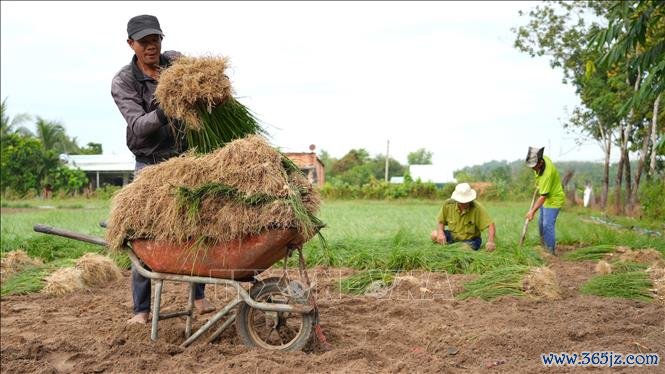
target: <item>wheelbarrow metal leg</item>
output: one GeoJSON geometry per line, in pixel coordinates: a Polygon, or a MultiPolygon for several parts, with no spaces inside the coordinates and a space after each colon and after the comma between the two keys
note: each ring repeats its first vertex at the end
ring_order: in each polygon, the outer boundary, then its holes
{"type": "Polygon", "coordinates": [[[231,310],[244,300],[238,297],[232,301],[228,304],[220,311],[216,314],[207,322],[201,327],[190,337],[184,342],[180,346],[184,348],[191,344],[195,340],[209,329],[214,324],[231,311],[231,310]]]}
{"type": "Polygon", "coordinates": [[[191,336],[192,326],[193,315],[194,305],[195,289],[196,283],[190,282],[188,302],[188,307],[187,311],[189,312],[186,319],[185,334],[186,339],[191,336]]]}
{"type": "Polygon", "coordinates": [[[215,331],[207,341],[207,343],[211,343],[221,335],[221,333],[233,323],[236,319],[236,315],[235,313],[231,313],[227,319],[218,330],[215,331]]]}
{"type": "Polygon", "coordinates": [[[155,292],[153,306],[152,326],[151,333],[151,340],[156,341],[158,337],[158,325],[160,313],[161,296],[163,284],[163,280],[159,279],[156,282],[155,292]]]}

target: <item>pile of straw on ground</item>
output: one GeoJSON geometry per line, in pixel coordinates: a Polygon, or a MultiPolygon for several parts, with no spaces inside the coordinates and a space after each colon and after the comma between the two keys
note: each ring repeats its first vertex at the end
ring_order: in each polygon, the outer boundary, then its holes
{"type": "Polygon", "coordinates": [[[81,275],[81,270],[70,267],[64,267],[66,268],[61,268],[50,274],[45,280],[45,285],[42,291],[43,292],[56,296],[60,296],[85,288],[81,275]]]}
{"type": "Polygon", "coordinates": [[[597,263],[595,267],[595,271],[597,274],[604,275],[612,273],[612,268],[611,264],[606,261],[602,260],[597,263]]]}
{"type": "Polygon", "coordinates": [[[98,287],[103,286],[122,277],[122,273],[113,260],[107,256],[105,256],[93,253],[88,253],[80,257],[76,262],[76,268],[80,270],[81,278],[85,285],[92,287],[98,287]]]}
{"type": "Polygon", "coordinates": [[[187,154],[141,170],[133,182],[123,188],[113,198],[106,237],[110,247],[116,249],[121,247],[126,240],[139,239],[148,239],[175,244],[204,240],[210,244],[232,240],[259,233],[268,228],[297,228],[303,235],[305,240],[309,240],[315,233],[312,227],[320,202],[318,193],[295,165],[258,135],[251,135],[245,138],[236,140],[209,154],[203,155],[187,154]]]}
{"type": "Polygon", "coordinates": [[[4,282],[8,278],[17,273],[30,266],[37,266],[42,264],[42,260],[31,258],[24,250],[14,250],[16,251],[11,251],[5,254],[0,261],[0,281],[4,282]]]}
{"type": "Polygon", "coordinates": [[[554,271],[546,267],[536,267],[530,269],[524,276],[522,280],[522,289],[526,294],[536,298],[542,298],[550,300],[561,299],[561,291],[554,271]]]}

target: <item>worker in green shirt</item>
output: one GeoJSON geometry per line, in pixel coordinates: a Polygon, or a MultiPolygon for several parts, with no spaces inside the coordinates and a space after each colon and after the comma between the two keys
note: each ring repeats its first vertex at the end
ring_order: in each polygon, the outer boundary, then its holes
{"type": "Polygon", "coordinates": [[[451,197],[444,202],[437,216],[438,229],[431,233],[431,237],[432,241],[445,245],[445,244],[457,242],[464,242],[470,245],[474,250],[478,250],[482,244],[481,235],[481,231],[488,228],[488,240],[486,247],[488,251],[492,251],[496,248],[494,240],[495,238],[495,225],[484,207],[478,202],[474,201],[476,197],[476,191],[472,189],[468,183],[460,183],[456,187],[451,197]],[[444,228],[448,225],[448,229],[444,228]]]}
{"type": "Polygon", "coordinates": [[[532,207],[526,214],[526,219],[532,220],[536,212],[540,209],[539,222],[538,220],[539,232],[542,243],[551,254],[555,254],[555,226],[558,214],[565,201],[565,197],[559,173],[549,157],[543,156],[544,148],[530,147],[526,159],[526,165],[534,170],[536,185],[539,197],[534,203],[532,207]]]}

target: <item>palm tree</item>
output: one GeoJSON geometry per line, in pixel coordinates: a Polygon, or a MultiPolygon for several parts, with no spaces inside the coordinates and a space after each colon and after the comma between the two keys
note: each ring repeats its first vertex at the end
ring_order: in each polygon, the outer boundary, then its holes
{"type": "Polygon", "coordinates": [[[26,128],[22,126],[17,128],[20,124],[30,120],[31,117],[27,114],[24,113],[16,115],[14,118],[10,118],[7,112],[7,103],[6,105],[7,97],[2,102],[0,107],[1,125],[1,133],[3,136],[12,133],[19,133],[25,135],[32,135],[30,131],[26,128]]]}
{"type": "Polygon", "coordinates": [[[71,140],[66,134],[64,126],[59,121],[49,121],[37,116],[36,126],[37,130],[37,138],[39,139],[46,150],[52,150],[58,153],[70,153],[76,151],[78,147],[75,139],[71,140]]]}

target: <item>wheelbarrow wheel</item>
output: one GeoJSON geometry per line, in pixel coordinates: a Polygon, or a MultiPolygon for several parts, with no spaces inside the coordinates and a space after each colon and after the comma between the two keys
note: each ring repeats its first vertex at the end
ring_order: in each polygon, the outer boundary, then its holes
{"type": "MultiPolygon", "coordinates": [[[[236,329],[244,344],[251,347],[256,346],[271,350],[294,351],[301,350],[309,341],[313,324],[313,314],[265,311],[253,308],[245,303],[240,303],[236,319],[236,329]]],[[[250,290],[250,295],[254,301],[269,303],[294,304],[292,303],[307,304],[305,297],[298,298],[288,295],[284,292],[284,287],[279,285],[279,278],[268,278],[253,285],[250,290]]]]}

